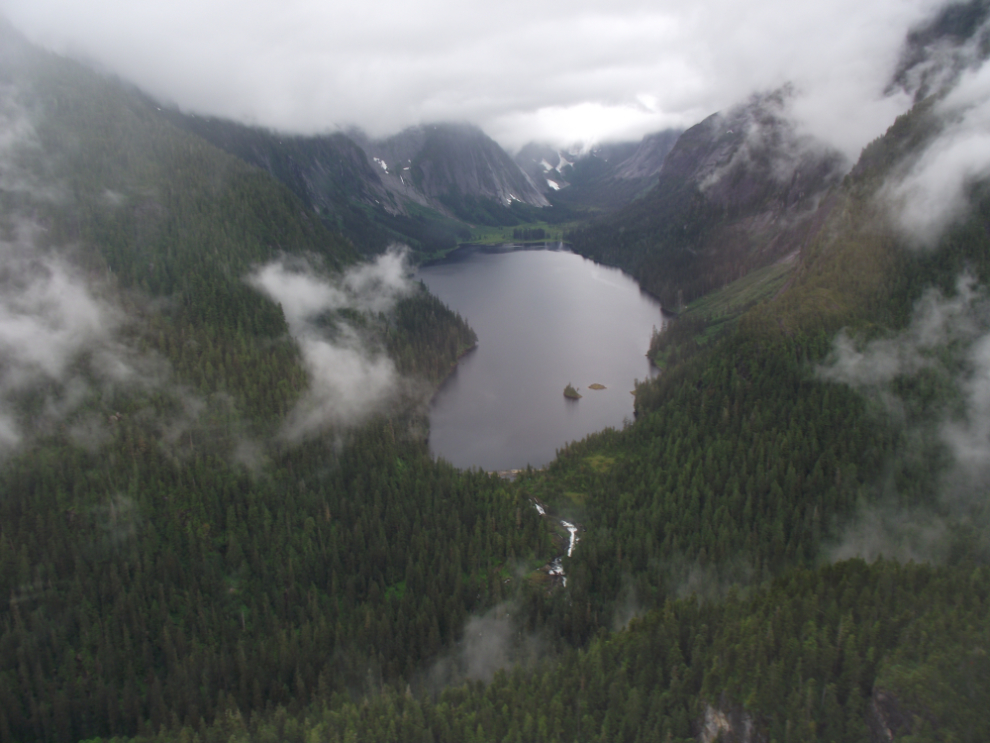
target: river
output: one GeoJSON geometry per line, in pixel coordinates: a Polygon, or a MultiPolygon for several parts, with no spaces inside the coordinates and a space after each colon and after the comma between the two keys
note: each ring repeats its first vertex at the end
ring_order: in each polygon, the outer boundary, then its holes
{"type": "Polygon", "coordinates": [[[659,304],[639,289],[635,281],[617,269],[605,267],[577,255],[558,245],[542,249],[516,249],[464,246],[442,261],[419,267],[418,276],[436,296],[462,315],[478,334],[478,348],[465,356],[434,397],[430,414],[430,446],[434,454],[462,468],[478,467],[490,471],[545,466],[564,444],[608,427],[621,427],[633,414],[633,385],[653,373],[645,355],[654,328],[662,327],[664,320],[659,304]],[[568,382],[583,396],[580,400],[567,400],[562,393],[568,382]],[[592,384],[603,385],[605,389],[591,389],[592,384]]]}

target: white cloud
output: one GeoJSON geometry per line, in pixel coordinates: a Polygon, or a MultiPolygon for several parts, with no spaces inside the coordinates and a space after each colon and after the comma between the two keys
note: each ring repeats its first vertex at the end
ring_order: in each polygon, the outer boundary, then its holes
{"type": "Polygon", "coordinates": [[[954,296],[946,297],[936,290],[929,290],[916,305],[910,325],[902,331],[860,346],[841,333],[830,357],[818,370],[821,377],[850,385],[875,400],[903,427],[904,451],[899,455],[909,459],[936,445],[948,455],[947,466],[938,473],[937,492],[930,505],[909,507],[886,500],[861,504],[859,516],[848,526],[832,553],[835,560],[858,556],[872,559],[880,555],[906,560],[939,560],[945,557],[955,526],[969,522],[979,533],[986,533],[986,487],[990,479],[990,307],[985,288],[977,286],[972,276],[960,276],[954,296]],[[923,370],[943,385],[942,402],[923,417],[906,415],[906,411],[918,401],[900,394],[894,381],[918,376],[923,370]]]}
{"type": "Polygon", "coordinates": [[[0,191],[26,194],[40,200],[58,200],[61,195],[56,184],[45,182],[32,162],[41,155],[41,147],[32,118],[22,100],[21,91],[16,85],[0,83],[0,191]]]}
{"type": "Polygon", "coordinates": [[[975,279],[965,274],[957,282],[955,297],[945,298],[938,290],[928,290],[917,303],[910,326],[893,337],[876,339],[860,349],[844,331],[837,336],[833,353],[825,364],[819,368],[819,374],[826,379],[847,384],[866,392],[874,392],[901,375],[913,374],[938,364],[933,351],[953,341],[970,341],[980,332],[975,307],[982,307],[983,294],[975,288],[975,279]]]}
{"type": "Polygon", "coordinates": [[[346,306],[347,298],[342,290],[307,272],[292,270],[282,262],[273,262],[256,271],[249,280],[252,285],[262,290],[281,305],[286,319],[294,333],[298,333],[305,329],[310,320],[327,310],[338,309],[346,306]]]}
{"type": "MultiPolygon", "coordinates": [[[[0,84],[0,191],[30,197],[7,202],[0,246],[0,452],[6,453],[23,442],[51,430],[53,424],[68,421],[91,399],[95,390],[111,387],[141,387],[160,384],[167,372],[158,359],[127,345],[123,331],[129,322],[106,287],[75,267],[64,248],[43,247],[42,228],[34,220],[35,203],[66,198],[62,184],[46,176],[48,163],[37,136],[35,126],[16,86],[0,84]]],[[[100,438],[97,424],[85,425],[78,420],[70,422],[70,437],[86,446],[100,438]]]]}
{"type": "Polygon", "coordinates": [[[933,247],[948,226],[966,214],[969,207],[967,189],[977,181],[990,176],[990,63],[964,72],[953,89],[937,106],[935,112],[942,120],[942,130],[903,176],[891,182],[885,189],[883,195],[893,207],[896,222],[909,242],[924,247],[933,247]]]}
{"type": "Polygon", "coordinates": [[[125,319],[113,305],[97,296],[85,280],[66,260],[54,253],[43,254],[34,247],[30,239],[30,230],[23,230],[19,242],[0,242],[0,449],[6,450],[18,444],[43,421],[62,420],[80,406],[95,385],[107,383],[141,384],[154,383],[158,371],[155,365],[121,343],[117,338],[125,319]],[[43,407],[33,415],[30,425],[18,406],[27,392],[43,390],[43,407]]]}
{"type": "Polygon", "coordinates": [[[731,0],[674,1],[618,0],[606,6],[586,0],[549,0],[537,4],[513,0],[497,4],[382,0],[362,4],[303,0],[275,5],[261,0],[174,1],[106,0],[88,5],[69,0],[0,0],[0,10],[33,39],[54,49],[94,61],[187,110],[216,114],[294,131],[313,132],[353,123],[379,135],[429,120],[467,120],[480,125],[511,149],[536,136],[555,139],[635,137],[668,125],[689,125],[758,91],[792,81],[806,94],[803,111],[809,126],[851,155],[882,130],[907,101],[882,97],[907,29],[935,5],[929,0],[843,0],[806,4],[769,0],[747,4],[731,0]]]}
{"type": "Polygon", "coordinates": [[[370,263],[354,267],[341,276],[331,278],[320,276],[309,265],[279,261],[264,265],[247,278],[249,283],[281,304],[292,334],[299,344],[310,379],[310,387],[288,416],[283,433],[290,441],[317,433],[329,427],[349,426],[382,409],[400,393],[403,387],[392,360],[381,351],[370,348],[364,338],[348,323],[337,317],[329,328],[322,321],[328,313],[344,309],[375,313],[389,311],[398,299],[413,290],[407,276],[404,251],[393,248],[370,263]]]}

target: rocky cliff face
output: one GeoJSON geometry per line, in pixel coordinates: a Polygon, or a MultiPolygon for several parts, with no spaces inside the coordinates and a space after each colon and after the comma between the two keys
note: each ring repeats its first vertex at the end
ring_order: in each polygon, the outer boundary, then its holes
{"type": "Polygon", "coordinates": [[[866,713],[867,724],[870,732],[871,743],[893,743],[902,735],[909,735],[911,731],[911,721],[908,715],[904,712],[895,696],[886,690],[875,688],[866,713]]]}
{"type": "Polygon", "coordinates": [[[619,163],[616,168],[615,178],[619,180],[650,179],[654,178],[659,174],[667,156],[683,132],[678,129],[670,129],[645,136],[631,156],[619,163]]]}
{"type": "Polygon", "coordinates": [[[538,207],[549,206],[549,202],[500,146],[475,126],[455,124],[436,124],[409,128],[394,136],[381,140],[359,139],[359,143],[381,170],[390,189],[405,195],[418,194],[433,206],[444,208],[450,195],[493,200],[506,207],[516,202],[538,207]]]}
{"type": "Polygon", "coordinates": [[[757,728],[752,717],[740,707],[730,705],[723,697],[718,705],[706,704],[704,714],[697,724],[697,740],[702,743],[765,743],[766,738],[757,728]]]}
{"type": "Polygon", "coordinates": [[[347,200],[372,206],[379,205],[391,213],[399,213],[403,208],[390,194],[362,149],[351,138],[339,133],[314,136],[296,136],[248,126],[220,119],[199,117],[171,111],[166,114],[176,123],[230,153],[270,173],[287,185],[318,212],[335,214],[347,200]]]}
{"type": "Polygon", "coordinates": [[[294,136],[218,119],[190,116],[173,110],[165,113],[176,124],[281,180],[330,225],[340,229],[363,251],[378,251],[396,239],[428,253],[438,249],[448,249],[469,233],[463,223],[516,224],[526,220],[510,210],[514,203],[536,208],[550,204],[500,146],[474,126],[442,124],[412,128],[383,140],[371,140],[358,131],[312,136],[294,136]]]}
{"type": "Polygon", "coordinates": [[[444,124],[414,127],[382,140],[370,140],[359,131],[312,136],[288,135],[219,119],[191,116],[172,111],[168,115],[177,123],[246,161],[272,173],[318,210],[336,211],[342,201],[348,200],[382,208],[391,214],[406,214],[408,202],[444,211],[444,198],[451,193],[495,201],[506,207],[515,201],[538,207],[550,205],[503,149],[475,126],[444,124]]]}
{"type": "Polygon", "coordinates": [[[529,143],[521,149],[514,159],[515,163],[529,178],[534,185],[545,194],[564,188],[571,185],[563,173],[583,156],[564,149],[556,148],[549,145],[540,143],[529,143]]]}

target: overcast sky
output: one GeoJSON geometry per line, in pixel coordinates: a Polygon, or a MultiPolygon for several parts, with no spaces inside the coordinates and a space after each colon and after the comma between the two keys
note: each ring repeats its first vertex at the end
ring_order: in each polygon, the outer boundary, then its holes
{"type": "Polygon", "coordinates": [[[756,92],[793,81],[802,94],[794,110],[813,130],[853,156],[909,105],[903,97],[882,97],[906,31],[939,4],[931,0],[822,0],[796,3],[791,0],[613,0],[608,4],[583,0],[509,0],[482,3],[459,0],[279,0],[0,0],[0,11],[30,39],[50,49],[100,65],[187,111],[219,115],[285,130],[309,133],[356,125],[380,136],[411,124],[445,120],[475,122],[510,151],[533,139],[557,143],[634,138],[670,126],[687,126],[756,92]]]}

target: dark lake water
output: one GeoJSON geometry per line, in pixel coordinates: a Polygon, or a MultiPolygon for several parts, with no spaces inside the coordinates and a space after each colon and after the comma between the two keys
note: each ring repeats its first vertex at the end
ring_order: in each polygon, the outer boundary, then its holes
{"type": "Polygon", "coordinates": [[[478,348],[465,356],[434,398],[430,417],[432,453],[462,468],[479,467],[489,471],[546,465],[564,444],[610,426],[619,427],[633,415],[633,384],[652,374],[646,354],[653,329],[663,326],[660,304],[641,291],[635,281],[617,269],[604,267],[563,249],[514,250],[470,247],[458,249],[443,261],[419,268],[418,275],[433,293],[466,319],[478,334],[478,348]],[[562,389],[571,382],[584,397],[576,402],[564,398],[562,389]],[[605,390],[589,390],[592,383],[604,384],[605,390]]]}

